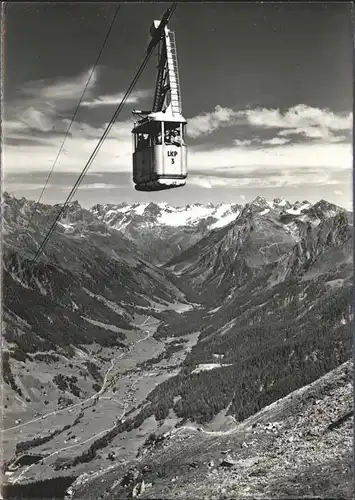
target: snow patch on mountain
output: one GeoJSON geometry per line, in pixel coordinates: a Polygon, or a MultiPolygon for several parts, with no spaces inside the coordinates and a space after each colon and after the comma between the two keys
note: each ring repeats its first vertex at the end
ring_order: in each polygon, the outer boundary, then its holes
{"type": "Polygon", "coordinates": [[[310,208],[311,206],[312,205],[308,202],[304,202],[300,205],[299,203],[295,203],[292,208],[290,208],[287,210],[285,211],[289,214],[296,215],[301,215],[302,211],[310,208]]]}
{"type": "Polygon", "coordinates": [[[92,207],[91,212],[106,223],[118,230],[122,230],[126,228],[137,215],[140,220],[140,224],[144,223],[145,226],[155,226],[157,225],[175,227],[190,226],[195,226],[208,219],[213,219],[209,228],[213,229],[225,226],[237,218],[240,212],[239,205],[231,203],[224,203],[216,205],[210,203],[206,205],[198,204],[194,204],[181,207],[175,207],[168,205],[165,201],[160,203],[146,203],[129,205],[129,204],[98,206],[92,207]]]}
{"type": "Polygon", "coordinates": [[[130,317],[124,309],[117,304],[109,300],[101,295],[97,294],[94,293],[84,287],[82,287],[84,292],[88,294],[90,296],[102,302],[110,309],[117,314],[129,319],[130,319],[130,317]]]}
{"type": "Polygon", "coordinates": [[[223,365],[219,363],[205,363],[199,365],[190,373],[195,374],[196,374],[202,371],[208,371],[223,367],[227,366],[231,366],[231,364],[223,364],[223,365]]]}
{"type": "Polygon", "coordinates": [[[271,207],[269,208],[273,209],[279,207],[283,207],[291,205],[290,204],[289,202],[282,198],[275,198],[274,200],[265,202],[271,207]]]}
{"type": "Polygon", "coordinates": [[[74,228],[73,224],[63,223],[65,222],[59,222],[58,225],[62,227],[67,231],[73,231],[74,229],[74,228]]]}
{"type": "Polygon", "coordinates": [[[121,331],[118,327],[114,325],[108,324],[83,316],[81,316],[84,320],[94,325],[104,329],[107,330],[109,330],[115,333],[120,333],[121,331]]]}
{"type": "Polygon", "coordinates": [[[315,227],[320,226],[318,225],[322,222],[321,221],[319,218],[315,218],[310,216],[306,214],[305,214],[298,217],[298,220],[304,222],[304,223],[308,222],[314,226],[315,227]]]}
{"type": "Polygon", "coordinates": [[[170,207],[169,211],[165,205],[164,209],[165,209],[157,219],[157,223],[174,227],[192,225],[196,225],[203,220],[210,218],[218,219],[209,227],[212,229],[222,227],[236,219],[240,212],[239,210],[235,211],[235,205],[228,203],[230,204],[222,204],[215,206],[211,204],[206,206],[200,205],[192,205],[185,207],[170,207]]]}
{"type": "Polygon", "coordinates": [[[270,209],[266,209],[261,212],[260,211],[260,215],[265,215],[270,212],[270,209]]]}

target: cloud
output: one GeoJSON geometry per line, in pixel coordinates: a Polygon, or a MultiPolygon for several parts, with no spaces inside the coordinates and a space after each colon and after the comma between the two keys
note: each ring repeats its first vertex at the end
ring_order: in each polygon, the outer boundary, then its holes
{"type": "Polygon", "coordinates": [[[85,95],[90,98],[96,85],[98,78],[98,67],[94,70],[90,69],[77,76],[69,78],[60,78],[55,81],[47,79],[27,82],[21,89],[19,98],[13,103],[7,104],[6,109],[6,114],[10,115],[10,119],[5,122],[5,134],[12,137],[19,132],[31,134],[35,131],[43,132],[45,133],[58,131],[63,132],[61,117],[67,113],[73,114],[75,104],[78,103],[86,86],[85,95]]]}
{"type": "Polygon", "coordinates": [[[43,132],[48,132],[54,129],[53,116],[55,112],[47,112],[47,114],[33,107],[31,107],[23,111],[21,118],[21,125],[27,125],[28,128],[36,129],[43,132]]]}
{"type": "Polygon", "coordinates": [[[333,169],[337,170],[348,169],[352,168],[352,149],[351,144],[335,144],[310,143],[306,144],[290,144],[249,150],[236,147],[215,148],[214,150],[194,152],[194,148],[190,147],[189,162],[189,166],[190,170],[202,170],[215,171],[220,169],[229,170],[235,170],[241,172],[246,172],[253,168],[259,167],[271,169],[286,169],[290,167],[300,167],[306,169],[314,167],[320,167],[326,169],[333,169]]]}
{"type": "Polygon", "coordinates": [[[274,137],[274,138],[267,140],[265,140],[261,141],[263,145],[283,145],[289,142],[291,140],[284,138],[278,137],[274,137]]]}
{"type": "MultiPolygon", "coordinates": [[[[193,184],[206,189],[212,189],[213,186],[222,185],[217,183],[217,184],[213,182],[215,179],[210,180],[212,179],[206,177],[200,176],[190,176],[189,179],[189,184],[193,184]]],[[[222,184],[223,186],[223,181],[222,184]]]]}
{"type": "MultiPolygon", "coordinates": [[[[21,147],[6,140],[3,148],[5,172],[27,172],[32,170],[43,171],[49,170],[59,150],[63,135],[56,138],[51,137],[40,145],[21,147]]],[[[115,123],[102,145],[92,165],[90,170],[130,171],[132,162],[132,143],[131,134],[132,124],[129,120],[115,123]]],[[[108,124],[106,123],[99,127],[94,127],[85,123],[75,122],[72,126],[70,133],[57,163],[57,167],[67,172],[80,172],[91,155],[108,124]]],[[[69,121],[63,120],[61,124],[63,131],[67,128],[69,121]]]]}
{"type": "Polygon", "coordinates": [[[341,142],[346,140],[346,136],[338,136],[333,134],[332,131],[328,130],[324,127],[320,128],[313,126],[308,127],[300,128],[292,128],[280,131],[278,134],[280,136],[288,136],[293,135],[297,136],[298,135],[303,136],[308,139],[317,139],[322,140],[328,142],[341,142]]]}
{"type": "Polygon", "coordinates": [[[50,142],[48,138],[44,138],[35,136],[31,136],[24,134],[16,134],[16,133],[4,138],[4,145],[8,146],[11,145],[18,147],[33,146],[37,145],[38,146],[47,146],[50,142]]]}
{"type": "Polygon", "coordinates": [[[255,127],[281,129],[278,134],[279,136],[296,135],[301,135],[307,138],[314,139],[321,139],[331,142],[338,142],[339,139],[333,134],[335,132],[352,130],[352,113],[342,114],[336,114],[327,109],[321,109],[301,104],[298,105],[290,108],[283,113],[277,109],[258,108],[253,110],[248,110],[241,113],[250,125],[255,127]]]}
{"type": "MultiPolygon", "coordinates": [[[[107,122],[97,127],[91,125],[83,122],[73,122],[71,129],[71,136],[75,139],[82,139],[84,140],[99,139],[102,135],[110,122],[107,122]]],[[[125,120],[127,121],[116,122],[112,127],[108,135],[108,139],[113,138],[117,140],[128,140],[131,146],[131,131],[133,127],[133,122],[129,120],[125,120]]],[[[63,130],[67,128],[71,120],[63,120],[63,130]]]]}
{"type": "Polygon", "coordinates": [[[217,105],[213,112],[201,114],[188,120],[187,132],[190,137],[195,138],[201,136],[210,134],[221,127],[231,126],[239,116],[238,112],[228,108],[217,105]]]}
{"type": "MultiPolygon", "coordinates": [[[[37,191],[42,191],[44,183],[17,182],[9,183],[6,182],[6,189],[10,188],[15,187],[16,190],[37,191]]],[[[52,183],[48,183],[47,186],[48,189],[58,189],[58,186],[52,183]]]]}
{"type": "Polygon", "coordinates": [[[322,109],[301,104],[289,108],[283,112],[278,109],[261,108],[242,110],[235,110],[217,105],[212,112],[201,114],[188,120],[187,133],[192,138],[208,135],[223,127],[228,127],[244,125],[249,126],[251,135],[258,130],[279,129],[276,137],[262,141],[256,138],[240,140],[236,139],[235,144],[239,146],[248,146],[255,142],[260,142],[265,145],[279,145],[286,144],[291,139],[285,139],[286,136],[300,136],[307,139],[314,139],[326,142],[341,142],[350,138],[337,133],[346,131],[349,135],[352,130],[352,113],[335,113],[327,109],[322,109]]]}
{"type": "Polygon", "coordinates": [[[245,147],[253,145],[261,145],[280,146],[290,142],[290,139],[279,137],[273,137],[275,138],[261,140],[260,138],[255,138],[248,140],[247,139],[243,140],[235,139],[234,142],[235,145],[241,147],[245,147]]]}
{"type": "Polygon", "coordinates": [[[312,126],[325,127],[331,130],[344,130],[352,128],[352,112],[345,115],[338,115],[326,109],[320,109],[302,104],[289,108],[283,115],[278,109],[258,108],[254,110],[248,110],[243,113],[250,124],[261,127],[286,128],[305,127],[312,126]]]}
{"type": "Polygon", "coordinates": [[[28,125],[24,122],[22,122],[17,119],[12,119],[14,120],[4,120],[3,125],[4,134],[8,136],[13,133],[19,133],[24,132],[28,129],[28,125]]]}
{"type": "Polygon", "coordinates": [[[86,189],[117,189],[118,187],[117,185],[113,184],[98,183],[95,183],[91,184],[82,184],[80,187],[81,190],[86,189]]]}
{"type": "MultiPolygon", "coordinates": [[[[90,101],[83,101],[82,106],[90,108],[94,108],[102,106],[118,106],[124,97],[124,92],[116,94],[99,96],[90,101]]],[[[136,103],[151,96],[152,92],[151,90],[139,90],[132,93],[126,101],[126,103],[136,103]]]]}
{"type": "Polygon", "coordinates": [[[253,140],[246,140],[248,139],[243,140],[235,139],[234,142],[235,145],[238,146],[243,147],[251,145],[253,142],[253,140]]]}
{"type": "Polygon", "coordinates": [[[53,102],[64,101],[77,101],[81,96],[86,85],[87,85],[86,92],[89,94],[95,87],[97,83],[99,75],[99,69],[96,67],[94,71],[92,67],[86,71],[75,77],[61,78],[52,83],[47,79],[31,81],[24,85],[22,89],[22,94],[29,96],[31,98],[39,98],[43,100],[49,100],[53,102]]]}
{"type": "Polygon", "coordinates": [[[329,185],[335,185],[339,184],[338,179],[332,179],[330,174],[325,171],[317,174],[304,172],[301,176],[298,170],[289,169],[288,171],[275,173],[268,176],[258,176],[238,177],[238,178],[218,176],[219,175],[205,177],[201,176],[190,175],[188,180],[189,184],[200,186],[199,187],[211,189],[215,188],[256,189],[254,188],[262,189],[269,188],[296,187],[314,185],[314,186],[329,185]]]}

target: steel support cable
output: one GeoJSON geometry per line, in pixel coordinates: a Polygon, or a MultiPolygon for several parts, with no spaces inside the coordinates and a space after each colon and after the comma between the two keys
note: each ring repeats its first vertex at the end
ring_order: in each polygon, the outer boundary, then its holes
{"type": "MultiPolygon", "coordinates": [[[[29,264],[27,269],[31,269],[44,249],[55,229],[59,220],[75,194],[82,180],[90,167],[103,143],[110,131],[122,109],[126,101],[131,93],[156,47],[156,44],[149,49],[125,94],[105,130],[89,159],[74,185],[67,198],[56,217],[35,255],[29,264]]],[[[168,12],[166,23],[170,19],[178,4],[174,3],[168,12]]]]}
{"type": "Polygon", "coordinates": [[[58,152],[55,159],[52,167],[48,175],[43,188],[41,192],[39,197],[36,202],[31,216],[26,228],[27,229],[31,224],[36,212],[36,210],[43,196],[45,190],[51,177],[58,160],[62,152],[65,143],[78,112],[81,104],[92,78],[101,57],[106,46],[109,37],[115,22],[117,16],[121,6],[119,3],[106,35],[101,48],[99,52],[81,96],[75,109],[72,117],[58,152]]]}

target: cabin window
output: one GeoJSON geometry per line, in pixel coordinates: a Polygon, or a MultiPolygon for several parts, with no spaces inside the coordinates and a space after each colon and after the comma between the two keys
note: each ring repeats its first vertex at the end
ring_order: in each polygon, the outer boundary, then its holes
{"type": "Polygon", "coordinates": [[[139,151],[152,146],[161,145],[163,144],[169,146],[169,145],[178,146],[185,145],[185,141],[184,139],[186,127],[184,123],[170,122],[151,122],[149,125],[144,127],[144,131],[134,133],[135,150],[139,151]],[[162,142],[162,138],[164,138],[164,142],[162,142]]]}
{"type": "Polygon", "coordinates": [[[181,123],[182,135],[182,145],[186,145],[185,139],[186,135],[186,123],[182,124],[181,123]]]}
{"type": "Polygon", "coordinates": [[[182,133],[183,130],[181,124],[179,123],[166,122],[164,125],[165,125],[164,130],[164,143],[165,145],[169,145],[180,146],[184,144],[182,133]]]}
{"type": "Polygon", "coordinates": [[[150,143],[149,142],[149,134],[145,133],[138,133],[137,136],[137,143],[136,148],[137,150],[141,150],[147,147],[149,147],[150,143]]]}
{"type": "Polygon", "coordinates": [[[162,143],[162,133],[163,132],[159,131],[153,136],[153,141],[154,145],[161,145],[162,143]]]}
{"type": "Polygon", "coordinates": [[[150,124],[150,131],[151,145],[153,146],[162,144],[162,134],[161,123],[159,122],[154,122],[150,124]]]}

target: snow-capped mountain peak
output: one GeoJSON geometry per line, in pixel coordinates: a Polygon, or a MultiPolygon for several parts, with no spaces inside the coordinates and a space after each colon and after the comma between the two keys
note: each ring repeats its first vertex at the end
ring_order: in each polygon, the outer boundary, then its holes
{"type": "Polygon", "coordinates": [[[141,218],[140,223],[174,227],[189,226],[196,226],[209,219],[209,227],[222,227],[227,224],[236,219],[240,212],[241,207],[239,205],[230,203],[223,203],[216,205],[210,203],[206,205],[198,204],[187,205],[183,207],[177,207],[171,206],[166,203],[154,203],[135,204],[105,205],[106,206],[97,205],[91,210],[94,215],[113,227],[119,230],[124,229],[131,221],[137,217],[141,218]]]}

